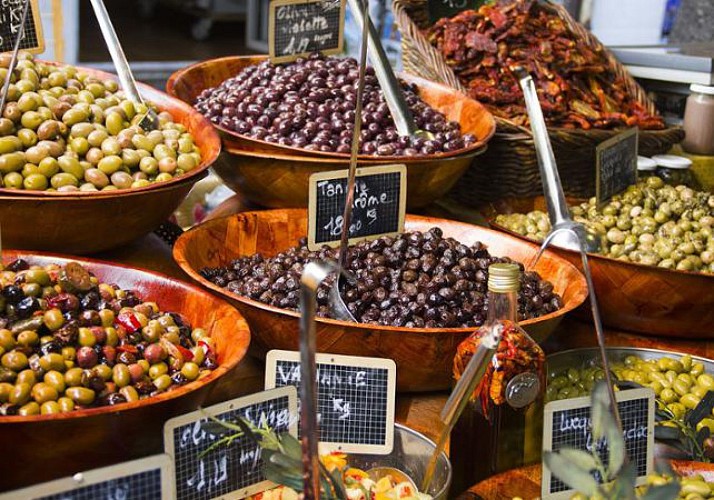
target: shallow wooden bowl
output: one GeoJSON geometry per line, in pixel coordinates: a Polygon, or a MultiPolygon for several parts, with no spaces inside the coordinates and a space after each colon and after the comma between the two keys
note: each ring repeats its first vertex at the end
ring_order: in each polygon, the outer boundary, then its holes
{"type": "MultiPolygon", "coordinates": [[[[407,74],[399,74],[400,78],[418,85],[420,97],[433,108],[445,114],[447,119],[459,122],[463,133],[470,133],[476,136],[477,142],[467,148],[457,151],[429,156],[434,161],[443,158],[458,156],[481,149],[495,132],[495,121],[492,115],[478,102],[448,87],[407,74]]],[[[258,64],[265,60],[268,56],[229,56],[200,62],[178,71],[171,76],[167,83],[167,93],[192,105],[203,90],[217,86],[227,79],[236,75],[245,67],[258,64]]],[[[296,160],[307,156],[340,159],[349,159],[349,154],[320,152],[285,146],[256,139],[216,126],[220,132],[225,149],[231,153],[252,152],[271,153],[294,156],[296,160]]],[[[378,160],[390,163],[409,163],[413,161],[425,161],[419,157],[385,156],[378,160]]],[[[374,155],[359,155],[360,160],[376,160],[374,155]]]]}
{"type": "MultiPolygon", "coordinates": [[[[714,275],[685,271],[672,270],[621,261],[616,259],[589,253],[588,257],[603,324],[610,327],[655,336],[704,339],[712,338],[714,331],[714,275]]],[[[578,253],[550,246],[555,253],[582,269],[581,259],[578,253]]],[[[492,227],[527,242],[534,248],[540,245],[491,221],[492,227]]],[[[519,212],[529,211],[541,206],[541,199],[530,200],[530,208],[526,205],[527,201],[520,200],[519,212]]],[[[581,308],[577,313],[591,319],[590,309],[581,308]]]]}
{"type": "Polygon", "coordinates": [[[100,261],[45,254],[4,251],[3,257],[5,264],[21,256],[33,264],[42,265],[75,261],[83,264],[101,280],[136,290],[141,297],[155,299],[163,311],[181,312],[194,326],[204,326],[215,341],[220,366],[207,377],[149,399],[115,406],[81,410],[63,414],[26,417],[0,417],[0,438],[5,454],[0,482],[0,492],[127,460],[163,452],[162,431],[164,422],[171,417],[194,410],[225,384],[230,384],[234,370],[246,354],[250,340],[249,329],[241,314],[224,301],[199,288],[159,274],[100,261]]]}
{"type": "MultiPolygon", "coordinates": [[[[272,153],[246,152],[240,153],[230,153],[224,152],[214,164],[213,169],[227,185],[255,204],[271,208],[286,208],[307,207],[309,178],[313,173],[348,169],[350,161],[336,159],[305,157],[298,160],[291,156],[272,153]]],[[[412,209],[425,206],[442,197],[451,189],[474,160],[477,155],[484,151],[485,147],[477,151],[454,157],[441,159],[436,162],[432,160],[412,161],[407,164],[407,208],[412,209]]],[[[363,168],[373,165],[393,163],[388,161],[382,162],[359,162],[358,167],[363,168]]]]}
{"type": "MultiPolygon", "coordinates": [[[[184,175],[165,182],[135,189],[126,189],[109,192],[44,192],[6,189],[0,187],[0,224],[2,228],[2,239],[5,247],[82,254],[97,252],[123,245],[155,229],[180,205],[193,184],[205,176],[206,171],[217,158],[221,148],[220,138],[208,120],[187,104],[147,85],[138,84],[143,97],[157,105],[160,110],[169,111],[177,122],[183,123],[193,135],[195,142],[201,150],[202,161],[198,167],[184,175]]],[[[81,67],[81,71],[101,79],[116,79],[115,75],[81,67]]]]}
{"type": "MultiPolygon", "coordinates": [[[[277,308],[233,294],[203,278],[198,271],[203,268],[224,265],[236,258],[258,252],[270,257],[293,246],[306,234],[307,214],[305,210],[286,209],[243,213],[209,221],[183,234],[174,245],[174,258],[184,271],[204,286],[228,298],[243,314],[249,322],[254,338],[255,355],[263,355],[270,349],[297,349],[299,336],[298,313],[277,308]]],[[[422,329],[381,326],[317,318],[317,349],[322,352],[391,358],[395,360],[398,370],[397,389],[404,392],[442,390],[451,386],[453,360],[457,345],[472,332],[473,328],[422,329]]],[[[582,303],[587,295],[584,278],[573,265],[551,253],[546,253],[536,268],[542,277],[552,282],[556,290],[564,299],[564,309],[522,324],[536,340],[544,340],[565,314],[582,303]]],[[[527,262],[534,256],[535,250],[526,243],[485,228],[441,219],[407,216],[405,229],[425,231],[437,225],[448,235],[468,245],[478,241],[485,243],[493,254],[527,262]]]]}

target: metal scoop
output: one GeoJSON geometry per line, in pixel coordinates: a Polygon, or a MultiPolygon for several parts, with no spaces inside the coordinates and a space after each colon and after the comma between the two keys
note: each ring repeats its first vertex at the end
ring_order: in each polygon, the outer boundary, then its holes
{"type": "Polygon", "coordinates": [[[511,69],[519,79],[524,94],[526,106],[534,139],[536,152],[541,174],[547,208],[554,235],[552,244],[563,248],[580,251],[580,240],[584,243],[585,251],[591,253],[598,253],[602,246],[602,236],[591,230],[582,224],[573,221],[568,210],[554,155],[541,109],[533,79],[523,67],[518,66],[511,69]]]}
{"type": "Polygon", "coordinates": [[[13,71],[16,67],[20,44],[24,33],[24,29],[29,9],[30,0],[25,0],[19,29],[13,46],[13,50],[10,62],[0,96],[0,118],[2,114],[12,78],[13,71]]]}
{"type": "Polygon", "coordinates": [[[109,51],[123,89],[128,98],[135,104],[140,104],[149,110],[141,117],[138,123],[141,128],[145,131],[157,130],[160,125],[158,116],[155,111],[146,105],[138,90],[136,83],[127,60],[110,19],[109,15],[102,0],[90,0],[96,16],[103,36],[106,44],[109,51]]]}
{"type": "Polygon", "coordinates": [[[368,48],[371,61],[388,107],[393,118],[399,135],[404,136],[412,136],[429,140],[434,138],[433,134],[427,131],[417,129],[414,119],[404,97],[401,86],[391,66],[381,43],[379,35],[370,19],[366,8],[360,8],[359,0],[348,0],[349,7],[358,25],[363,28],[363,39],[365,35],[369,40],[368,48]],[[365,21],[368,29],[364,29],[365,21]]]}

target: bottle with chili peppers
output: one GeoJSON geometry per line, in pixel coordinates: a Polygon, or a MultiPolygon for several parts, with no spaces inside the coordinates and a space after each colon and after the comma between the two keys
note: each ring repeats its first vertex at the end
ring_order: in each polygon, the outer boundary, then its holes
{"type": "Polygon", "coordinates": [[[491,362],[464,411],[451,432],[450,455],[453,471],[452,492],[460,493],[482,480],[504,470],[538,460],[542,422],[542,409],[545,386],[545,356],[541,348],[517,323],[518,297],[521,278],[520,266],[514,263],[498,263],[488,267],[488,321],[458,346],[453,368],[455,381],[459,379],[483,337],[495,328],[500,330],[500,342],[491,362]]]}

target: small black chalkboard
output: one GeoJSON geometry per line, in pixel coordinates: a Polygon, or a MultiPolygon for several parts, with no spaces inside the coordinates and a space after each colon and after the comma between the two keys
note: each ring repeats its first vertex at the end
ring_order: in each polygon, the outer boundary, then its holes
{"type": "MultiPolygon", "coordinates": [[[[387,359],[326,354],[317,354],[318,422],[321,452],[338,451],[353,453],[386,454],[391,452],[393,447],[394,413],[396,382],[396,366],[393,360],[387,359]]],[[[266,388],[292,386],[299,388],[301,375],[300,370],[299,352],[274,350],[268,352],[266,362],[266,388]]]]}
{"type": "Polygon", "coordinates": [[[314,52],[320,52],[324,54],[334,54],[342,52],[343,44],[345,9],[345,0],[276,0],[270,2],[269,21],[269,54],[271,62],[278,63],[291,61],[314,52]]]}
{"type": "Polygon", "coordinates": [[[170,500],[173,496],[169,457],[162,454],[76,474],[72,476],[0,495],[1,500],[19,499],[28,500],[74,500],[117,499],[129,500],[154,499],[170,500]]]}
{"type": "MultiPolygon", "coordinates": [[[[20,30],[25,0],[4,0],[0,2],[0,52],[8,52],[13,50],[16,38],[20,30]]],[[[42,32],[42,25],[40,15],[39,0],[30,0],[29,10],[27,17],[23,34],[20,44],[20,49],[33,53],[40,53],[44,51],[44,40],[42,32]]]]}
{"type": "Polygon", "coordinates": [[[430,21],[432,24],[445,17],[450,18],[465,10],[477,9],[487,0],[430,0],[427,2],[429,17],[430,21]]]}
{"type": "Polygon", "coordinates": [[[232,498],[241,498],[270,488],[274,485],[265,479],[262,472],[261,449],[249,436],[236,438],[229,446],[221,446],[205,454],[209,447],[223,436],[220,432],[213,433],[206,430],[209,415],[221,421],[234,422],[240,416],[259,427],[266,425],[279,433],[288,431],[295,436],[297,431],[297,392],[294,387],[286,387],[274,390],[262,392],[216,405],[168,420],[164,427],[164,448],[172,461],[175,480],[175,499],[180,500],[206,500],[230,494],[232,498]]]}
{"type": "MultiPolygon", "coordinates": [[[[388,234],[396,234],[403,231],[406,206],[406,165],[386,165],[382,166],[357,169],[352,216],[349,232],[349,240],[351,244],[364,239],[373,238],[388,234]]],[[[335,246],[339,245],[342,232],[344,207],[347,194],[348,170],[324,172],[311,175],[309,182],[308,248],[315,250],[324,244],[335,246]]]]}
{"type": "MultiPolygon", "coordinates": [[[[616,393],[625,441],[626,451],[630,461],[635,465],[639,484],[645,481],[646,476],[652,471],[654,452],[654,392],[649,388],[623,390],[616,393]]],[[[605,464],[608,455],[606,441],[593,443],[590,418],[591,400],[588,396],[552,402],[545,405],[544,418],[543,451],[556,451],[565,447],[574,448],[589,452],[595,446],[605,464]]],[[[542,497],[547,498],[560,499],[570,498],[574,491],[558,479],[552,476],[548,468],[543,464],[542,497]]]]}
{"type": "Polygon", "coordinates": [[[601,143],[596,148],[596,195],[598,203],[605,203],[613,196],[623,191],[629,186],[636,183],[637,177],[638,133],[638,129],[635,127],[601,143]]]}

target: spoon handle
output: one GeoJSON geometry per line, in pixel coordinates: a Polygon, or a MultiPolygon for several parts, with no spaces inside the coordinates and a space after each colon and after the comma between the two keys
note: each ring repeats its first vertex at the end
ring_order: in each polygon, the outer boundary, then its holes
{"type": "Polygon", "coordinates": [[[524,95],[526,106],[530,122],[547,205],[548,213],[553,226],[570,221],[571,217],[568,210],[552,147],[548,135],[547,129],[532,77],[522,67],[512,68],[519,78],[524,95]]]}
{"type": "Polygon", "coordinates": [[[351,11],[359,27],[363,27],[366,19],[368,30],[369,43],[368,48],[369,56],[387,104],[400,136],[413,136],[417,129],[411,112],[404,97],[401,86],[392,68],[381,43],[379,35],[376,30],[367,13],[362,12],[359,6],[359,0],[347,0],[351,11]]]}
{"type": "Polygon", "coordinates": [[[14,69],[16,68],[18,54],[21,41],[23,37],[25,24],[29,10],[30,0],[25,0],[20,24],[14,44],[10,63],[2,89],[0,96],[0,117],[2,114],[12,78],[14,69]]]}
{"type": "Polygon", "coordinates": [[[135,103],[144,103],[137,88],[136,83],[125,55],[109,16],[105,6],[103,0],[90,0],[107,47],[109,51],[123,89],[128,98],[135,103]]]}

